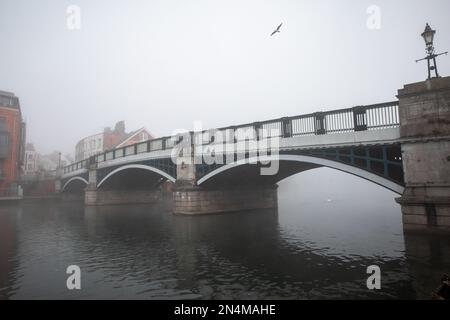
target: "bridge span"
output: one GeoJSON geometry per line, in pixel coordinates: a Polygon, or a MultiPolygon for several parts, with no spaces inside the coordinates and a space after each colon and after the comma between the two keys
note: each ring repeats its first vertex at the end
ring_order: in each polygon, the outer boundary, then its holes
{"type": "Polygon", "coordinates": [[[404,226],[410,229],[450,229],[450,76],[407,85],[399,91],[398,101],[349,108],[256,122],[159,138],[105,152],[62,168],[59,184],[63,196],[78,195],[83,197],[86,205],[146,202],[157,201],[161,198],[160,186],[168,180],[176,186],[173,194],[174,212],[180,214],[196,214],[277,207],[277,183],[287,177],[308,170],[320,167],[328,167],[361,177],[401,195],[397,200],[402,206],[404,226]]]}

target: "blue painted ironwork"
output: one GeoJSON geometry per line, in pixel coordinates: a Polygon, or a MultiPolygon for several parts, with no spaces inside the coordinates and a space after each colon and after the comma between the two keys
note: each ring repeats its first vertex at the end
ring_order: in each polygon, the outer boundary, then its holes
{"type": "MultiPolygon", "coordinates": [[[[341,147],[306,149],[280,150],[279,154],[303,155],[331,160],[339,162],[363,169],[392,181],[400,185],[404,185],[403,170],[401,156],[401,151],[400,144],[396,143],[396,144],[380,145],[341,147]]],[[[208,164],[203,163],[196,165],[196,179],[200,179],[209,173],[225,165],[220,163],[208,164]]],[[[247,159],[251,156],[249,153],[234,155],[234,160],[238,159],[247,159]]]]}

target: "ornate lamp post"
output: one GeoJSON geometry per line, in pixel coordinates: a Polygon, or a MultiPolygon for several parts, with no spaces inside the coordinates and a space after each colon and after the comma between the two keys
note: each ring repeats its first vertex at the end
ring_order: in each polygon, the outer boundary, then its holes
{"type": "Polygon", "coordinates": [[[426,46],[426,52],[428,55],[424,58],[417,60],[416,59],[416,63],[420,61],[427,60],[428,70],[428,79],[431,79],[431,73],[434,69],[436,79],[438,76],[439,78],[436,61],[436,57],[445,54],[449,53],[448,52],[438,53],[440,54],[435,54],[435,50],[433,44],[434,34],[435,36],[436,31],[431,28],[427,22],[424,32],[421,35],[423,38],[425,42],[426,46]]]}

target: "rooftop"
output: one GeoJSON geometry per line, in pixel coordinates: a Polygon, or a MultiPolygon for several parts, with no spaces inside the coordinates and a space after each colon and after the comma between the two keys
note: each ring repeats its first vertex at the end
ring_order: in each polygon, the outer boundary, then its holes
{"type": "Polygon", "coordinates": [[[20,108],[18,96],[17,98],[14,94],[14,93],[3,91],[0,90],[0,107],[17,108],[15,109],[20,108]]]}

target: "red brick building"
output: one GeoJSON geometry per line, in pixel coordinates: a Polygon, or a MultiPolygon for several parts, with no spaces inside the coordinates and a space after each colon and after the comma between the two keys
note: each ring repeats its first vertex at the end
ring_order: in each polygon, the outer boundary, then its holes
{"type": "Polygon", "coordinates": [[[9,92],[0,91],[0,196],[16,195],[17,191],[17,182],[20,178],[21,170],[24,158],[25,132],[25,125],[22,120],[22,116],[18,97],[9,92]]]}

